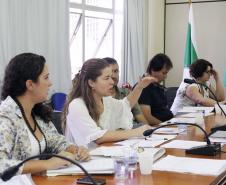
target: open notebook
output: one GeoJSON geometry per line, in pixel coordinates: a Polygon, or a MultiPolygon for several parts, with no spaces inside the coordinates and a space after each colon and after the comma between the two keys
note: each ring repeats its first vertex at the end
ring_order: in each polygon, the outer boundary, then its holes
{"type": "MultiPolygon", "coordinates": [[[[92,157],[92,158],[90,161],[86,162],[80,162],[81,165],[91,174],[113,174],[114,172],[114,164],[113,159],[109,158],[105,158],[101,157],[97,158],[98,157],[92,157]]],[[[48,176],[67,175],[83,174],[83,172],[78,166],[72,165],[70,166],[65,168],[54,170],[48,170],[46,174],[48,176]]]]}
{"type": "MultiPolygon", "coordinates": [[[[90,155],[93,156],[97,156],[114,157],[120,157],[125,156],[125,153],[132,149],[127,146],[102,146],[90,151],[90,155]]],[[[150,153],[150,155],[153,155],[154,157],[154,161],[158,159],[165,153],[165,149],[163,148],[144,148],[142,149],[150,153]]],[[[143,151],[138,149],[137,152],[138,156],[140,154],[138,153],[143,151]]]]}

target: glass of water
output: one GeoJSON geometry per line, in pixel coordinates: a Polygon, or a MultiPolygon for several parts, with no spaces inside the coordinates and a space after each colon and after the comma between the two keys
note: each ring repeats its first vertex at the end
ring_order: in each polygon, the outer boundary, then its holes
{"type": "Polygon", "coordinates": [[[130,148],[125,154],[125,159],[127,163],[128,167],[128,171],[131,179],[132,177],[133,179],[133,174],[134,172],[137,168],[137,164],[138,158],[137,151],[132,148],[130,148]]]}
{"type": "Polygon", "coordinates": [[[126,159],[128,165],[128,169],[129,171],[132,170],[136,170],[137,169],[137,165],[138,157],[137,152],[135,150],[131,149],[127,154],[126,159]]]}
{"type": "Polygon", "coordinates": [[[128,177],[128,165],[126,160],[125,157],[118,157],[114,159],[114,165],[115,179],[118,181],[125,181],[128,177]]]}

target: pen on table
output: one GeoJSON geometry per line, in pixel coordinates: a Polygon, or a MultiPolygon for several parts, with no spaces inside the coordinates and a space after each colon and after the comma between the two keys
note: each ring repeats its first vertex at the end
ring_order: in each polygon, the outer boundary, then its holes
{"type": "Polygon", "coordinates": [[[157,141],[158,140],[164,140],[165,141],[169,139],[165,138],[155,138],[145,137],[145,140],[157,141]]]}

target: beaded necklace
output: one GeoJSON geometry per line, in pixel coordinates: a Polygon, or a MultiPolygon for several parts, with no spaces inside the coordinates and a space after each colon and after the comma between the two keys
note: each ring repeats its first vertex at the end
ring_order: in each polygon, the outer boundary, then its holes
{"type": "Polygon", "coordinates": [[[14,100],[17,104],[19,107],[21,112],[26,124],[34,137],[36,140],[39,146],[39,151],[40,155],[42,153],[41,150],[41,146],[40,142],[35,134],[35,133],[37,126],[43,136],[45,143],[45,150],[47,147],[47,141],[45,136],[43,132],[38,124],[36,120],[33,111],[31,114],[34,121],[34,129],[32,129],[31,125],[29,123],[29,121],[28,121],[23,108],[20,102],[15,98],[14,100]]]}

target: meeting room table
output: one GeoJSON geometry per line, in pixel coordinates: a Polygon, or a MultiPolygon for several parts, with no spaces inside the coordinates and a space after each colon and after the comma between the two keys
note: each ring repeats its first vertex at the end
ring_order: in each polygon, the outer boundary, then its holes
{"type": "MultiPolygon", "coordinates": [[[[130,179],[123,184],[128,185],[185,185],[209,185],[207,184],[216,185],[226,174],[223,173],[217,177],[215,176],[207,176],[199,175],[184,173],[180,173],[160,171],[152,171],[152,174],[148,175],[141,175],[139,168],[134,173],[133,179],[130,179]]],[[[70,175],[72,176],[59,176],[53,177],[41,176],[33,175],[32,178],[36,185],[69,185],[76,184],[76,179],[84,176],[70,175]]],[[[170,155],[184,157],[206,158],[211,159],[226,159],[226,153],[221,152],[215,156],[210,156],[185,154],[185,150],[166,148],[166,155],[170,155]]],[[[203,141],[204,135],[202,131],[197,127],[189,126],[186,134],[179,134],[175,139],[188,140],[199,141],[203,141]]],[[[226,120],[223,116],[219,115],[213,115],[205,117],[205,130],[210,134],[210,129],[216,125],[226,124],[226,120]]],[[[93,175],[93,177],[98,178],[106,178],[106,184],[109,185],[117,184],[116,180],[114,179],[114,175],[93,175]]],[[[223,147],[222,150],[226,152],[226,147],[223,147]]],[[[200,166],[200,168],[205,168],[205,166],[200,166]]]]}

